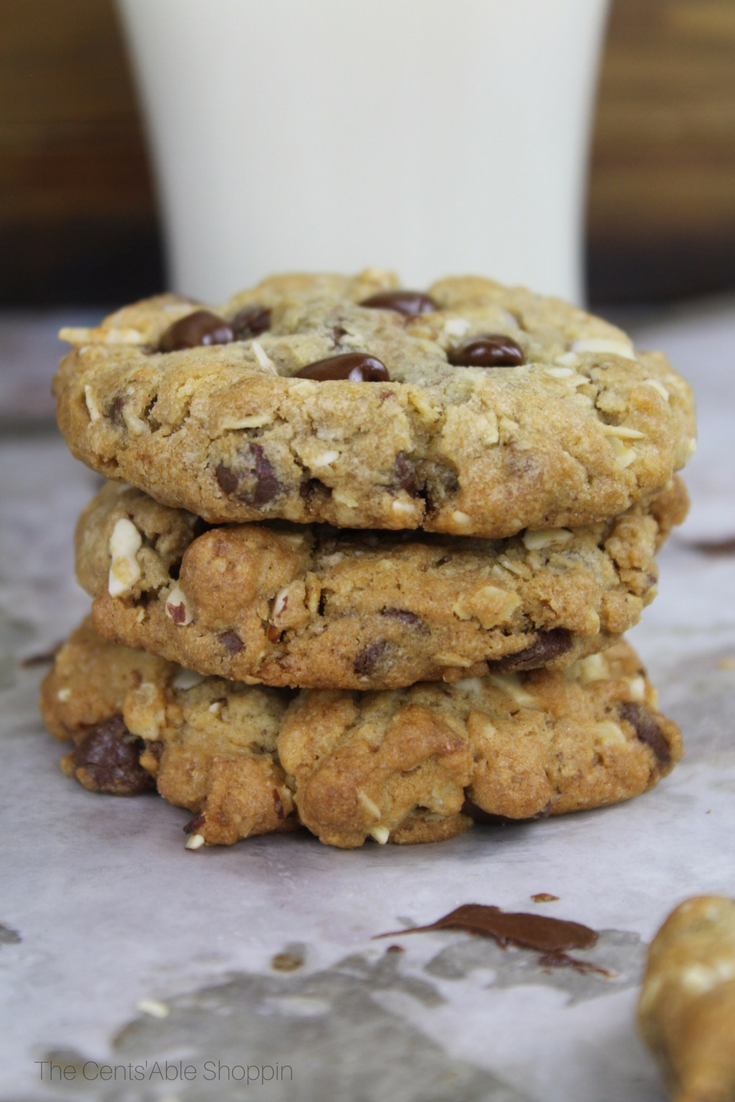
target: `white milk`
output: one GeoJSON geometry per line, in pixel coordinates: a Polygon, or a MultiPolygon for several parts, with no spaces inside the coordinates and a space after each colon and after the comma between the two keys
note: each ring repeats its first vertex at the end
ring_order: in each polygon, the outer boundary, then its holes
{"type": "Polygon", "coordinates": [[[579,301],[582,297],[581,248],[589,125],[607,0],[274,0],[119,0],[143,95],[166,230],[171,283],[175,289],[215,302],[273,272],[288,270],[356,271],[370,265],[398,269],[406,286],[420,287],[447,273],[483,273],[579,301]]]}

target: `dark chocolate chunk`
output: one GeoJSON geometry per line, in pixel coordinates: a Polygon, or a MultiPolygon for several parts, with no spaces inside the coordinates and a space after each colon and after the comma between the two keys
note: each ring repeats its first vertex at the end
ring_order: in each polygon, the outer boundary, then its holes
{"type": "Polygon", "coordinates": [[[649,746],[660,761],[667,764],[671,758],[670,747],[663,733],[649,712],[642,704],[635,702],[628,702],[621,705],[618,710],[621,718],[632,725],[639,740],[649,746]]]}
{"type": "Polygon", "coordinates": [[[485,368],[518,366],[524,364],[524,353],[520,346],[511,337],[501,334],[485,334],[467,340],[448,352],[449,363],[455,366],[478,367],[485,368]]]}
{"type": "Polygon", "coordinates": [[[408,493],[412,497],[417,497],[419,492],[415,471],[403,452],[399,452],[396,457],[394,468],[394,474],[395,484],[401,489],[408,493]]]}
{"type": "Polygon", "coordinates": [[[456,929],[479,935],[493,938],[503,947],[511,944],[545,953],[559,953],[569,949],[587,949],[595,945],[599,935],[590,928],[578,923],[529,913],[504,913],[498,907],[476,904],[461,905],[432,924],[378,935],[378,937],[393,937],[401,934],[448,929],[456,929]]]}
{"type": "Polygon", "coordinates": [[[360,676],[370,676],[381,658],[387,646],[386,640],[379,640],[369,645],[359,652],[354,661],[353,668],[356,674],[360,676]]]}
{"type": "Polygon", "coordinates": [[[238,487],[239,481],[233,470],[221,462],[217,467],[215,473],[218,484],[225,494],[234,494],[238,487]]]}
{"type": "Polygon", "coordinates": [[[512,673],[539,668],[546,665],[553,659],[569,651],[572,646],[572,640],[570,632],[563,628],[557,628],[544,632],[540,632],[535,642],[523,650],[514,654],[507,655],[498,660],[488,661],[487,665],[490,672],[499,673],[512,673]]]}
{"type": "Polygon", "coordinates": [[[407,316],[413,316],[437,311],[441,307],[428,295],[419,291],[401,290],[393,290],[376,293],[358,304],[362,307],[393,310],[407,316]]]}
{"type": "Polygon", "coordinates": [[[182,828],[184,833],[190,834],[195,833],[205,824],[205,817],[203,813],[199,813],[186,823],[184,827],[182,828]]]}
{"type": "Polygon", "coordinates": [[[121,715],[115,715],[96,725],[80,740],[72,754],[72,761],[76,770],[84,772],[85,776],[98,791],[118,795],[136,795],[149,791],[155,787],[153,779],[140,765],[139,759],[145,745],[143,740],[129,731],[121,715]]]}
{"type": "Polygon", "coordinates": [[[319,381],[336,380],[347,380],[357,382],[380,382],[390,381],[388,370],[380,360],[365,353],[351,352],[327,358],[308,365],[295,373],[294,378],[305,378],[319,381]]]}
{"type": "Polygon", "coordinates": [[[223,319],[207,310],[198,310],[180,319],[168,328],[160,338],[159,352],[169,352],[196,347],[230,343],[234,338],[233,328],[223,319]]]}
{"type": "Polygon", "coordinates": [[[233,495],[248,505],[264,505],[274,499],[283,489],[261,445],[254,443],[249,443],[246,448],[237,453],[237,469],[233,468],[221,463],[216,467],[215,475],[220,488],[227,494],[233,495]]]}
{"type": "Polygon", "coordinates": [[[107,411],[107,416],[110,421],[118,426],[122,426],[124,422],[122,413],[124,405],[124,395],[118,393],[113,398],[107,411]]]}
{"type": "Polygon", "coordinates": [[[381,615],[394,619],[410,627],[415,627],[419,625],[423,622],[420,616],[408,610],[394,607],[386,607],[381,610],[381,615]]]}
{"type": "Polygon", "coordinates": [[[234,631],[221,632],[218,637],[219,641],[232,657],[243,650],[244,645],[243,641],[239,635],[234,631]]]}
{"type": "Polygon", "coordinates": [[[231,319],[230,324],[235,340],[247,340],[257,336],[269,329],[271,325],[271,309],[266,307],[257,305],[250,305],[243,308],[231,319]]]}

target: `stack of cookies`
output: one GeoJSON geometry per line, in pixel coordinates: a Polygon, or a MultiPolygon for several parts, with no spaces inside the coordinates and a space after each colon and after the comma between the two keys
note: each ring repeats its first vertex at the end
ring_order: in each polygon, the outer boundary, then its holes
{"type": "Polygon", "coordinates": [[[92,614],[59,652],[43,687],[42,712],[51,734],[76,743],[61,767],[92,790],[128,795],[152,789],[194,814],[186,829],[190,849],[303,826],[328,844],[442,841],[483,821],[526,820],[604,805],[640,794],[670,770],[681,755],[680,733],[656,708],[656,695],[637,656],[622,638],[656,593],[656,551],[687,510],[686,493],[676,474],[695,450],[692,392],[660,353],[639,353],[622,331],[568,304],[480,278],[445,278],[424,293],[402,290],[393,274],[371,269],[355,277],[291,275],[270,279],[215,309],[167,294],[124,308],[93,329],[61,331],[73,347],[55,379],[59,423],[73,454],[109,480],[80,517],[76,543],[78,579],[93,599],[92,614]]]}

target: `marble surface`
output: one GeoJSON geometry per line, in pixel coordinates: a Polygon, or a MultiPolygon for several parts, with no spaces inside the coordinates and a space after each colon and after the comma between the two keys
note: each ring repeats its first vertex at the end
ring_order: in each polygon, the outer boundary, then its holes
{"type": "Polygon", "coordinates": [[[333,851],[304,834],[259,838],[228,848],[187,853],[181,828],[189,816],[152,796],[128,801],[89,794],[59,773],[60,746],[44,733],[36,712],[37,687],[46,666],[21,663],[59,642],[85,613],[88,601],[73,582],[71,540],[75,518],[98,484],[96,477],[71,459],[50,424],[45,391],[55,352],[51,318],[0,318],[0,486],[0,724],[4,762],[0,960],[4,1027],[0,1034],[0,1100],[22,1102],[56,1098],[198,1102],[248,1098],[412,1102],[453,1099],[507,1102],[661,1102],[658,1074],[635,1033],[634,1010],[645,945],[672,906],[691,893],[732,892],[735,819],[735,553],[703,551],[700,544],[735,539],[735,303],[722,301],[635,322],[639,345],[663,347],[696,387],[700,407],[701,447],[687,477],[695,501],[691,518],[662,554],[660,595],[632,636],[660,690],[662,707],[683,727],[686,759],[656,790],[628,804],[537,824],[480,830],[437,846],[333,851]],[[432,920],[466,901],[584,921],[603,933],[588,958],[614,972],[613,978],[542,969],[534,955],[448,931],[375,942],[374,934],[432,920]],[[286,952],[299,967],[285,973],[273,968],[273,956],[286,952]],[[559,901],[536,905],[530,896],[549,891],[559,901]],[[404,952],[385,952],[399,940],[404,952]]]}

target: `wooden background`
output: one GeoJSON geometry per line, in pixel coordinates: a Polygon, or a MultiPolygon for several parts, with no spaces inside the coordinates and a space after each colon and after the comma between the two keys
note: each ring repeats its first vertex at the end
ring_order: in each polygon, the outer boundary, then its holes
{"type": "MultiPolygon", "coordinates": [[[[115,303],[159,289],[164,280],[155,204],[137,107],[111,0],[0,0],[0,292],[0,304],[115,303]]],[[[653,301],[735,287],[735,0],[613,0],[595,122],[588,213],[588,269],[591,299],[597,302],[653,301]]]]}

